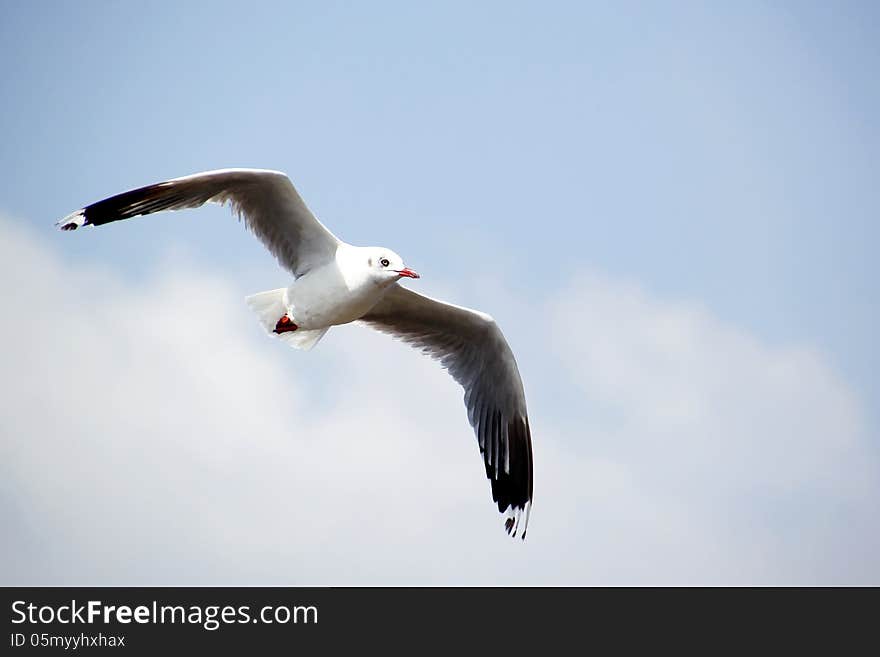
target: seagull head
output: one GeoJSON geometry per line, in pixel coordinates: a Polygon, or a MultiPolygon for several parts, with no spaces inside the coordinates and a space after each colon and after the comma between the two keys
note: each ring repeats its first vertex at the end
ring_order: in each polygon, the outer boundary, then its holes
{"type": "Polygon", "coordinates": [[[368,264],[374,277],[379,280],[381,284],[389,284],[397,281],[403,278],[420,278],[419,274],[405,266],[402,257],[389,249],[381,247],[373,247],[368,250],[368,264]]]}

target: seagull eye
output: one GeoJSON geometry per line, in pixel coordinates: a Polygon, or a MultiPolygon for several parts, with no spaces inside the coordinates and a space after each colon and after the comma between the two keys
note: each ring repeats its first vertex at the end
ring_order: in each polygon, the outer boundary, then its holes
{"type": "Polygon", "coordinates": [[[384,267],[388,267],[390,263],[390,262],[387,258],[383,258],[380,260],[380,264],[384,267]]]}

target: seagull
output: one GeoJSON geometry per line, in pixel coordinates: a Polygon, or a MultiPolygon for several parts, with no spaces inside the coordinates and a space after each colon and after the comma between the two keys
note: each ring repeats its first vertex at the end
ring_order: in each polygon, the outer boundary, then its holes
{"type": "Polygon", "coordinates": [[[310,350],[332,326],[357,322],[390,335],[417,348],[439,362],[463,388],[469,423],[475,431],[492,494],[508,534],[525,539],[533,495],[533,465],[531,437],[523,385],[514,356],[495,320],[488,314],[423,296],[399,285],[400,280],[421,278],[393,251],[384,247],[356,247],[337,238],[310,211],[285,173],[260,169],[223,169],[167,180],[115,195],[77,210],[57,222],[61,230],[70,231],[86,226],[98,226],[142,215],[199,207],[207,203],[227,204],[294,278],[291,285],[246,297],[246,301],[267,331],[297,349],[310,350]]]}

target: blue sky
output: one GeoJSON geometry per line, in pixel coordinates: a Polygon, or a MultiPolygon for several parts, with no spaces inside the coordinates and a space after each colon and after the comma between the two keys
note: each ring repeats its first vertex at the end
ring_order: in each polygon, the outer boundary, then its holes
{"type": "MultiPolygon", "coordinates": [[[[78,3],[12,3],[0,28],[6,72],[2,78],[4,147],[0,153],[5,211],[44,225],[84,202],[159,178],[222,166],[262,166],[289,171],[314,210],[349,241],[364,244],[378,236],[431,269],[465,256],[478,259],[502,232],[504,256],[512,263],[541,263],[518,271],[516,286],[538,291],[583,263],[641,280],[663,295],[699,299],[717,313],[770,338],[817,342],[878,406],[877,281],[872,262],[878,240],[876,172],[880,168],[878,47],[870,28],[877,16],[870,2],[827,8],[821,3],[719,5],[634,3],[614,8],[597,4],[444,3],[436,6],[262,3],[243,12],[237,3],[129,6],[118,3],[78,3]]],[[[126,244],[137,243],[144,254],[131,264],[134,270],[170,240],[238,257],[239,236],[231,227],[207,238],[193,223],[135,237],[119,232],[87,248],[98,257],[132,259],[126,244]]],[[[257,264],[262,253],[253,248],[247,255],[257,264]]]]}
{"type": "MultiPolygon", "coordinates": [[[[423,275],[419,289],[488,311],[499,319],[518,355],[531,405],[559,423],[555,445],[568,445],[572,403],[601,414],[603,392],[559,379],[543,345],[565,343],[545,313],[565,289],[573,316],[589,310],[593,300],[614,290],[633,302],[624,308],[611,293],[609,316],[638,321],[684,307],[699,327],[720,326],[762,346],[752,355],[807,350],[820,362],[821,379],[840,383],[862,426],[856,433],[875,477],[880,409],[877,245],[880,241],[877,173],[880,169],[880,50],[874,29],[879,13],[872,3],[467,3],[258,3],[245,9],[240,3],[9,3],[0,22],[0,136],[0,212],[61,267],[99,267],[124,287],[145,295],[167,268],[196,269],[221,280],[240,296],[283,284],[284,276],[261,247],[219,208],[139,220],[71,236],[52,231],[54,220],[84,204],[135,186],[201,170],[233,166],[265,167],[287,171],[312,210],[343,239],[356,244],[387,244],[423,275]]],[[[297,354],[274,352],[289,368],[315,375],[314,403],[332,405],[333,381],[316,361],[297,363],[297,354]]],[[[798,397],[783,390],[781,397],[825,404],[823,395],[798,397]]],[[[877,568],[855,571],[854,578],[877,577],[877,568]]],[[[622,399],[638,386],[632,382],[618,389],[622,399]]],[[[789,577],[809,581],[807,566],[789,577]]],[[[584,457],[603,451],[597,440],[584,457]]],[[[584,355],[592,366],[603,354],[584,355]]]]}

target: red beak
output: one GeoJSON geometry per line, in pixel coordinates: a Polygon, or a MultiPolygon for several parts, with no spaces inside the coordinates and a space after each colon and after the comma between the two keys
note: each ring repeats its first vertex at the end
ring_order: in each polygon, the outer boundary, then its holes
{"type": "Polygon", "coordinates": [[[400,277],[407,277],[411,278],[416,279],[420,278],[420,275],[416,272],[408,268],[404,268],[403,270],[396,270],[400,277]]]}

